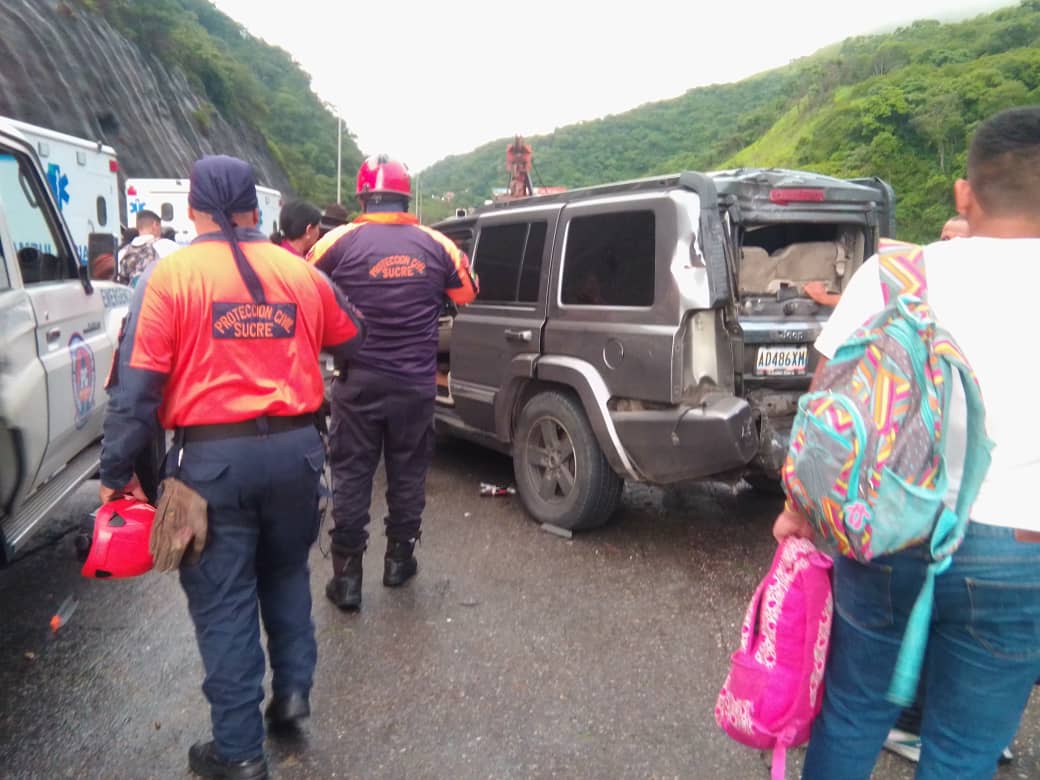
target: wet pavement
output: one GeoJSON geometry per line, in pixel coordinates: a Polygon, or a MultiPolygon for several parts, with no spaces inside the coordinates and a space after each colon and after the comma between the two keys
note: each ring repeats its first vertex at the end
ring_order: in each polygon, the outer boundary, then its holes
{"type": "MultiPolygon", "coordinates": [[[[316,547],[311,557],[319,659],[310,720],[299,738],[266,742],[273,776],[281,778],[711,778],[769,778],[768,756],[730,741],[714,724],[713,705],[737,642],[744,609],[773,552],[770,525],[778,501],[724,485],[694,485],[670,489],[627,487],[618,520],[606,528],[566,539],[544,532],[525,516],[516,497],[481,498],[479,483],[512,484],[509,460],[461,442],[441,441],[430,479],[419,576],[403,589],[385,589],[380,582],[383,539],[375,538],[366,561],[364,604],[359,614],[341,614],[322,595],[331,564],[316,547]]],[[[77,524],[96,503],[96,481],[83,486],[26,556],[0,572],[0,777],[155,778],[187,777],[187,746],[209,735],[208,709],[200,690],[202,671],[183,595],[173,575],[150,574],[133,580],[91,582],[79,576],[73,541],[77,524]],[[67,626],[52,635],[48,619],[70,594],[79,602],[67,626]]],[[[1035,695],[1013,746],[1016,758],[997,778],[1040,778],[1040,705],[1035,695]]],[[[883,753],[874,776],[882,780],[910,779],[914,765],[883,753]]],[[[798,776],[803,750],[793,750],[788,760],[788,777],[798,776]]],[[[385,508],[379,481],[372,516],[379,519],[385,508]]]]}

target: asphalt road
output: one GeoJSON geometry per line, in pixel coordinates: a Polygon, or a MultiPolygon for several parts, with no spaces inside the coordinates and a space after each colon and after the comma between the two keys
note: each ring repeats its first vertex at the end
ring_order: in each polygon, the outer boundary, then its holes
{"type": "MultiPolygon", "coordinates": [[[[773,554],[769,526],[778,502],[723,485],[695,485],[669,490],[628,487],[615,524],[568,540],[543,531],[525,516],[516,498],[480,498],[479,482],[511,484],[510,461],[464,443],[441,441],[430,479],[419,576],[402,590],[380,585],[382,540],[376,538],[367,560],[363,609],[357,614],[340,614],[322,595],[331,564],[317,547],[311,557],[319,658],[311,718],[300,739],[266,743],[274,776],[281,778],[590,778],[769,778],[768,756],[730,741],[714,723],[713,708],[748,600],[773,554]]],[[[200,690],[202,671],[184,598],[174,576],[153,574],[132,580],[94,582],[80,577],[72,540],[79,521],[96,503],[96,482],[84,486],[26,556],[0,572],[0,776],[16,778],[187,778],[186,753],[191,742],[209,737],[208,709],[200,690]],[[53,635],[47,622],[70,594],[79,604],[68,625],[53,635]]],[[[996,775],[1003,779],[1040,777],[1040,706],[1035,695],[1013,747],[1017,760],[996,775]]],[[[884,752],[874,776],[882,780],[911,779],[914,765],[884,752]]],[[[788,777],[798,776],[803,752],[795,749],[788,759],[788,777]]],[[[385,509],[380,480],[371,513],[378,519],[385,509]]]]}

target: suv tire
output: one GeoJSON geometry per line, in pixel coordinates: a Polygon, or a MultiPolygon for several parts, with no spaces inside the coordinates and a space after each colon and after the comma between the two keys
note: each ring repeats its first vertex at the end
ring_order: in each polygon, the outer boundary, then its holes
{"type": "Polygon", "coordinates": [[[534,396],[521,410],[514,436],[513,461],[518,493],[526,510],[538,521],[569,530],[588,530],[605,524],[616,509],[623,489],[623,480],[613,471],[599,447],[581,405],[571,396],[558,392],[546,392],[534,396]]]}

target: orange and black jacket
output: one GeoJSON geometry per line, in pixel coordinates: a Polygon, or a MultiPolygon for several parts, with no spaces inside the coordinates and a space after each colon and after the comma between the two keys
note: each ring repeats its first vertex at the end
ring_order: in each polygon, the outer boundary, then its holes
{"type": "Polygon", "coordinates": [[[318,354],[323,350],[347,360],[365,339],[364,319],[322,273],[271,242],[258,231],[239,228],[235,232],[245,256],[263,286],[264,303],[255,303],[235,264],[229,243],[219,233],[207,234],[152,266],[137,284],[108,383],[109,399],[104,427],[101,476],[104,485],[122,487],[131,479],[133,461],[156,433],[156,419],[164,429],[244,421],[261,416],[293,416],[316,411],[323,401],[323,380],[318,354]]]}
{"type": "Polygon", "coordinates": [[[436,230],[420,225],[414,215],[402,212],[365,213],[353,222],[335,229],[322,238],[310,251],[307,260],[326,273],[364,314],[369,336],[351,361],[351,365],[389,374],[409,383],[433,383],[435,379],[438,324],[446,296],[457,305],[471,303],[477,295],[477,281],[471,273],[467,256],[448,238],[436,230]]]}

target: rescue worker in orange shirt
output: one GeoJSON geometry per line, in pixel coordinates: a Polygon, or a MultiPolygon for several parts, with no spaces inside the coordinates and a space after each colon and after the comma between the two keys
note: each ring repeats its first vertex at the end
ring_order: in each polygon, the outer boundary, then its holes
{"type": "Polygon", "coordinates": [[[334,228],[312,248],[307,260],[329,275],[342,292],[349,295],[367,319],[368,338],[337,379],[332,390],[330,442],[334,527],[332,531],[333,576],[326,588],[326,596],[341,609],[359,609],[362,596],[362,559],[366,546],[373,478],[382,453],[386,465],[388,515],[385,519],[387,545],[384,560],[383,585],[399,587],[418,572],[413,548],[419,537],[425,501],[425,482],[433,447],[432,425],[435,399],[438,322],[446,296],[459,306],[475,299],[478,287],[465,256],[447,236],[421,225],[407,210],[411,194],[410,177],[404,164],[382,155],[365,160],[358,173],[357,194],[364,213],[351,223],[334,228]]]}
{"type": "Polygon", "coordinates": [[[196,743],[189,752],[190,769],[203,777],[266,778],[262,704],[265,668],[259,621],[264,620],[272,671],[272,699],[266,713],[272,726],[294,726],[307,715],[317,653],[311,610],[308,553],[319,532],[318,489],[325,455],[315,413],[324,399],[319,353],[322,349],[349,359],[364,340],[364,321],[325,276],[257,231],[258,204],[251,166],[235,157],[210,156],[196,162],[190,178],[189,213],[199,235],[192,243],[147,270],[136,288],[110,379],[101,461],[101,501],[140,492],[131,464],[160,426],[176,431],[166,473],[177,476],[209,502],[206,546],[196,564],[181,563],[179,572],[206,672],[203,688],[211,708],[213,741],[196,743]]]}

